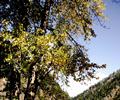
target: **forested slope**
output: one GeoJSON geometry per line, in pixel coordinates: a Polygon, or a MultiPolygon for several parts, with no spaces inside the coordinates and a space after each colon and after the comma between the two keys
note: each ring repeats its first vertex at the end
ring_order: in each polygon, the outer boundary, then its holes
{"type": "Polygon", "coordinates": [[[108,77],[103,80],[97,84],[92,86],[87,90],[85,91],[81,94],[73,98],[72,100],[120,100],[120,70],[116,71],[118,72],[115,72],[108,77]]]}

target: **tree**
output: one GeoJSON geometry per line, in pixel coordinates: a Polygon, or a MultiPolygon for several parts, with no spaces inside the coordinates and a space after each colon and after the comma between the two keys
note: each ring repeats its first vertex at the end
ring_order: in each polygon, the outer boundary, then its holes
{"type": "MultiPolygon", "coordinates": [[[[83,81],[87,78],[95,78],[94,73],[96,68],[105,68],[105,64],[100,66],[95,63],[91,63],[86,53],[84,46],[78,44],[72,36],[76,34],[78,36],[80,35],[84,37],[85,40],[89,40],[91,37],[95,37],[96,35],[93,30],[92,25],[95,16],[98,20],[100,18],[104,18],[103,12],[104,8],[104,4],[102,0],[72,0],[74,1],[68,0],[0,0],[0,13],[1,17],[0,22],[0,49],[1,47],[0,54],[0,78],[5,77],[7,80],[6,88],[4,90],[7,94],[6,96],[11,100],[14,98],[20,99],[21,94],[24,94],[24,100],[30,99],[34,100],[39,90],[45,91],[45,93],[48,93],[47,86],[52,87],[54,85],[50,82],[55,82],[58,80],[63,80],[67,85],[68,81],[68,77],[71,76],[73,77],[75,81],[83,81]],[[46,82],[46,78],[49,78],[54,81],[47,80],[46,82]]],[[[56,97],[55,92],[51,92],[51,96],[56,97]]]]}

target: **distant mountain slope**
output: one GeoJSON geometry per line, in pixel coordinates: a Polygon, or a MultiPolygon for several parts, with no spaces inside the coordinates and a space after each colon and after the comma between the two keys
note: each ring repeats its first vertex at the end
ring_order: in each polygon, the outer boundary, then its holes
{"type": "Polygon", "coordinates": [[[120,70],[116,71],[118,72],[115,72],[108,77],[103,80],[95,85],[91,86],[88,90],[85,91],[81,94],[73,98],[72,100],[120,100],[120,70]]]}

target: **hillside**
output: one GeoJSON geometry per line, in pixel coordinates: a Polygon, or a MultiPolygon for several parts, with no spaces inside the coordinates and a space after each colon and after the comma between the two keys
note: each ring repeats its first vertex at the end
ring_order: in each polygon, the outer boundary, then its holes
{"type": "Polygon", "coordinates": [[[91,86],[90,88],[79,95],[73,98],[72,100],[120,100],[120,70],[116,71],[118,72],[115,72],[108,77],[103,80],[95,85],[91,86]]]}
{"type": "MultiPolygon", "coordinates": [[[[120,100],[120,70],[117,70],[119,71],[113,73],[108,77],[96,84],[92,86],[87,90],[77,96],[73,98],[70,99],[73,100],[120,100]]],[[[53,90],[57,89],[57,93],[55,93],[55,94],[57,98],[57,100],[61,100],[62,97],[62,100],[69,100],[69,97],[67,93],[61,90],[58,84],[56,83],[54,83],[55,85],[52,90],[49,91],[55,92],[53,90]],[[58,88],[55,87],[57,86],[58,88]]],[[[1,95],[0,97],[2,98],[1,95]]]]}

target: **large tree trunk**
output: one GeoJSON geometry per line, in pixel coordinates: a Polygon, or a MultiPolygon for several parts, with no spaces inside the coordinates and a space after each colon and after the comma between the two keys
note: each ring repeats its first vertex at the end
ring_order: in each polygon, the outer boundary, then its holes
{"type": "Polygon", "coordinates": [[[30,89],[32,78],[33,67],[32,65],[29,69],[29,73],[27,85],[25,93],[24,100],[30,100],[27,98],[32,98],[30,94],[30,89]]]}

